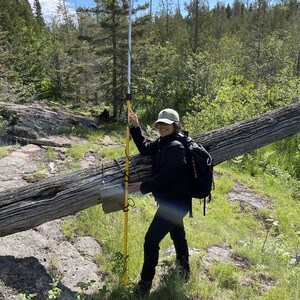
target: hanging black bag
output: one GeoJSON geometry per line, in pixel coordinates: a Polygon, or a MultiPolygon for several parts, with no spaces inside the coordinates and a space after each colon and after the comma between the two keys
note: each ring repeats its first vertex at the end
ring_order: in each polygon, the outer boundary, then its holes
{"type": "MultiPolygon", "coordinates": [[[[213,180],[213,163],[211,155],[208,152],[202,145],[195,142],[189,137],[187,132],[183,132],[179,134],[179,141],[185,146],[187,158],[188,169],[190,186],[189,187],[190,193],[192,198],[204,199],[204,203],[203,214],[206,215],[206,200],[211,201],[211,191],[214,185],[213,180]]],[[[192,206],[191,204],[190,215],[192,217],[192,206]]]]}

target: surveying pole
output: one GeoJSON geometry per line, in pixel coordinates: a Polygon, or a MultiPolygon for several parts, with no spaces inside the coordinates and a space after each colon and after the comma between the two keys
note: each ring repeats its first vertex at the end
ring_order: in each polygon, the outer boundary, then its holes
{"type": "Polygon", "coordinates": [[[124,230],[123,253],[124,262],[123,271],[123,285],[126,286],[128,278],[127,272],[128,258],[128,199],[128,193],[129,171],[129,140],[130,136],[129,121],[129,111],[131,107],[131,102],[132,98],[131,91],[131,34],[132,4],[132,0],[129,0],[129,4],[128,35],[128,70],[127,83],[126,106],[126,112],[127,124],[126,131],[125,162],[125,175],[124,182],[125,186],[124,203],[124,230]]]}

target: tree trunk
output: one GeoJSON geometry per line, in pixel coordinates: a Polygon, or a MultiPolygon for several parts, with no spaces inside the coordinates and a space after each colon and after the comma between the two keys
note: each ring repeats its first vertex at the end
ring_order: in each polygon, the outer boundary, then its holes
{"type": "MultiPolygon", "coordinates": [[[[13,190],[7,190],[0,193],[0,237],[35,227],[45,222],[67,216],[94,205],[101,204],[100,191],[103,187],[103,182],[108,186],[123,182],[124,176],[125,159],[122,158],[94,168],[89,168],[66,175],[49,179],[26,187],[13,190]]],[[[280,108],[251,119],[226,127],[214,130],[207,133],[197,135],[193,137],[196,142],[200,143],[210,151],[216,165],[222,162],[300,132],[300,103],[280,108]]],[[[140,181],[151,175],[152,170],[151,157],[137,155],[130,157],[130,182],[140,181]]]]}

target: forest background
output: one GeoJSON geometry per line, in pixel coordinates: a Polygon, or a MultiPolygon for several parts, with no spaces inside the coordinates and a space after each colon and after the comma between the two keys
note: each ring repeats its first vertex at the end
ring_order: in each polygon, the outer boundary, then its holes
{"type": "MultiPolygon", "coordinates": [[[[282,1],[234,1],[232,5],[225,5],[220,2],[210,9],[205,1],[186,1],[184,12],[174,1],[162,0],[158,11],[153,14],[148,4],[134,8],[132,32],[132,82],[133,106],[143,124],[151,124],[161,109],[171,106],[181,114],[184,127],[191,135],[231,124],[279,107],[300,101],[300,4],[298,0],[282,1]]],[[[32,8],[27,0],[0,0],[0,100],[6,102],[30,103],[34,101],[48,101],[96,118],[107,107],[114,122],[123,122],[125,118],[124,99],[127,88],[127,59],[128,1],[106,0],[97,0],[92,8],[78,7],[75,16],[69,12],[64,1],[60,2],[50,23],[45,23],[39,1],[35,0],[32,8]]],[[[286,266],[291,261],[284,256],[288,251],[295,253],[299,250],[300,226],[299,222],[300,176],[300,144],[299,135],[275,143],[257,151],[238,157],[226,165],[232,170],[238,170],[239,176],[263,176],[261,188],[277,188],[277,199],[283,199],[278,193],[281,188],[289,204],[284,204],[285,212],[277,211],[270,220],[274,236],[274,250],[282,250],[265,260],[275,259],[273,271],[278,277],[286,273],[281,285],[276,292],[280,297],[271,299],[295,299],[299,294],[299,279],[295,274],[296,270],[286,266]]],[[[0,118],[0,129],[5,126],[6,121],[0,118]]],[[[240,295],[237,289],[236,298],[240,295]]]]}
{"type": "MultiPolygon", "coordinates": [[[[153,13],[148,4],[135,7],[133,13],[132,38],[132,82],[133,106],[144,124],[151,123],[162,108],[171,107],[179,111],[185,128],[190,134],[199,133],[246,119],[277,107],[299,101],[300,87],[300,1],[234,1],[232,5],[225,5],[219,2],[211,10],[205,1],[195,0],[185,3],[184,12],[179,2],[164,0],[159,3],[160,10],[153,13]]],[[[45,23],[39,1],[35,0],[32,8],[27,0],[1,0],[0,5],[0,62],[1,66],[0,95],[2,101],[14,101],[29,102],[33,100],[53,101],[69,108],[80,110],[91,116],[96,116],[106,107],[114,120],[125,120],[124,98],[127,90],[127,73],[128,1],[95,1],[94,7],[88,8],[78,7],[75,16],[68,11],[65,1],[60,1],[57,10],[50,23],[45,23]]],[[[287,166],[292,169],[293,176],[299,177],[300,170],[292,163],[287,166]]],[[[297,139],[292,139],[294,147],[298,147],[297,139]]],[[[298,159],[297,155],[290,155],[291,159],[298,159]]]]}

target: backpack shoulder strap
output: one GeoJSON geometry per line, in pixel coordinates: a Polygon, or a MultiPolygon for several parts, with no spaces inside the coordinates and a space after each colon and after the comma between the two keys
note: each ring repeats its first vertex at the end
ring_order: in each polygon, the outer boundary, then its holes
{"type": "Polygon", "coordinates": [[[177,140],[181,142],[185,147],[189,145],[188,144],[192,142],[192,140],[189,136],[187,131],[180,131],[182,132],[178,133],[176,137],[177,137],[177,140]]]}
{"type": "MultiPolygon", "coordinates": [[[[187,162],[189,165],[188,161],[190,161],[191,155],[189,145],[192,141],[192,139],[188,136],[188,132],[186,131],[182,131],[176,135],[176,139],[180,142],[181,142],[184,147],[185,147],[187,162]]],[[[189,202],[189,217],[191,218],[193,217],[192,208],[192,197],[190,197],[189,202]]]]}

